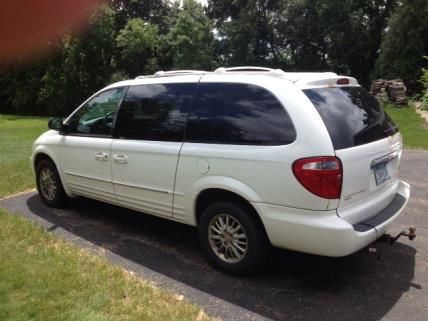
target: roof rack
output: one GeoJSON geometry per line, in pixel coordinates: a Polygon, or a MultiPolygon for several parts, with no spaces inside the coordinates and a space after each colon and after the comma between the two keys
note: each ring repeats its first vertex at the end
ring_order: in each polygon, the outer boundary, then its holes
{"type": "Polygon", "coordinates": [[[261,71],[268,72],[274,70],[274,69],[262,67],[248,66],[241,66],[237,67],[227,67],[229,68],[222,67],[215,69],[216,70],[213,72],[219,73],[232,72],[236,72],[255,71],[253,72],[261,71]]]}
{"type": "MultiPolygon", "coordinates": [[[[301,80],[307,81],[309,80],[313,80],[321,76],[328,77],[337,77],[337,74],[330,72],[285,72],[280,69],[275,69],[263,67],[251,66],[240,66],[238,67],[222,67],[215,69],[214,74],[231,74],[235,72],[252,73],[256,73],[261,72],[267,75],[274,77],[284,78],[293,82],[301,80]]],[[[212,72],[200,70],[174,70],[170,71],[158,71],[151,75],[144,75],[136,77],[135,79],[153,78],[160,77],[174,76],[183,75],[200,75],[207,74],[212,72]]]]}
{"type": "Polygon", "coordinates": [[[282,76],[285,74],[283,70],[279,69],[275,69],[263,67],[249,66],[241,66],[239,67],[231,67],[227,68],[223,67],[218,68],[213,72],[218,73],[239,72],[266,72],[274,76],[282,76]]]}
{"type": "Polygon", "coordinates": [[[146,75],[138,76],[134,79],[141,79],[154,77],[171,76],[176,75],[195,74],[201,74],[206,73],[206,71],[198,70],[174,70],[170,71],[158,71],[156,72],[152,75],[146,75]]]}
{"type": "Polygon", "coordinates": [[[158,71],[153,75],[156,76],[162,76],[173,75],[178,74],[176,75],[185,74],[197,74],[206,73],[206,71],[198,70],[173,70],[171,71],[158,71]]]}

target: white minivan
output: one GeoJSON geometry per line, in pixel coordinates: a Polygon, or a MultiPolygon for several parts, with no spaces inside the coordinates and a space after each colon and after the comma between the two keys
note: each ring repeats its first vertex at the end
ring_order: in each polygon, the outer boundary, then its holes
{"type": "Polygon", "coordinates": [[[208,260],[218,268],[231,273],[247,273],[261,264],[271,246],[320,255],[338,257],[353,253],[377,240],[401,213],[409,200],[410,186],[397,178],[402,150],[402,139],[397,127],[375,100],[352,78],[330,73],[291,73],[260,67],[217,68],[214,72],[196,71],[162,72],[112,84],[93,95],[66,119],[52,118],[49,123],[50,130],[39,137],[34,143],[31,161],[41,199],[49,206],[58,207],[69,197],[84,196],[198,227],[201,243],[208,260]]]}

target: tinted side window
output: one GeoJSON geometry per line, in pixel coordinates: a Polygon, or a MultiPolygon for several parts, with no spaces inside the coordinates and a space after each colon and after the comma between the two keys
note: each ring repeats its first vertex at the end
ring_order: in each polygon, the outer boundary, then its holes
{"type": "Polygon", "coordinates": [[[398,132],[397,127],[389,117],[379,105],[375,98],[370,95],[363,87],[331,87],[329,88],[317,88],[304,90],[304,92],[316,108],[324,122],[331,138],[333,145],[336,150],[352,147],[372,142],[389,136],[398,132]]]}
{"type": "Polygon", "coordinates": [[[178,84],[150,84],[134,86],[130,87],[125,97],[121,106],[116,124],[116,134],[119,138],[164,141],[182,141],[184,133],[187,112],[193,95],[196,84],[188,83],[182,83],[178,84]]]}
{"type": "Polygon", "coordinates": [[[105,91],[92,98],[75,113],[72,116],[68,122],[68,133],[72,134],[93,135],[111,135],[113,124],[117,109],[125,88],[121,87],[105,91]]]}
{"type": "Polygon", "coordinates": [[[277,145],[288,144],[295,140],[296,134],[293,124],[285,109],[271,93],[260,87],[248,84],[232,83],[201,83],[198,87],[189,117],[186,135],[186,141],[213,143],[258,145],[277,145]]]}

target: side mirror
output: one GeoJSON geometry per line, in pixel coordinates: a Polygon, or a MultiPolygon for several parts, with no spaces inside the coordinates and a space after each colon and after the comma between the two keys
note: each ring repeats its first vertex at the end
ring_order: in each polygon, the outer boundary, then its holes
{"type": "Polygon", "coordinates": [[[65,131],[65,127],[66,127],[63,123],[63,118],[61,117],[53,117],[49,119],[48,124],[48,128],[52,130],[56,130],[61,132],[59,133],[63,133],[65,131]]]}

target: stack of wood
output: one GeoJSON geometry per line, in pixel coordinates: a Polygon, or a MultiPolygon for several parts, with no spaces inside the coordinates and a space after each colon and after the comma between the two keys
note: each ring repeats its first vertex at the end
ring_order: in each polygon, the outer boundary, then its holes
{"type": "Polygon", "coordinates": [[[378,100],[383,101],[389,101],[397,105],[407,105],[406,88],[402,80],[400,79],[386,80],[380,79],[373,81],[370,89],[370,93],[375,96],[378,100]]]}
{"type": "Polygon", "coordinates": [[[398,105],[407,105],[406,89],[405,85],[401,79],[396,79],[394,80],[386,81],[387,90],[390,101],[398,105]]]}

